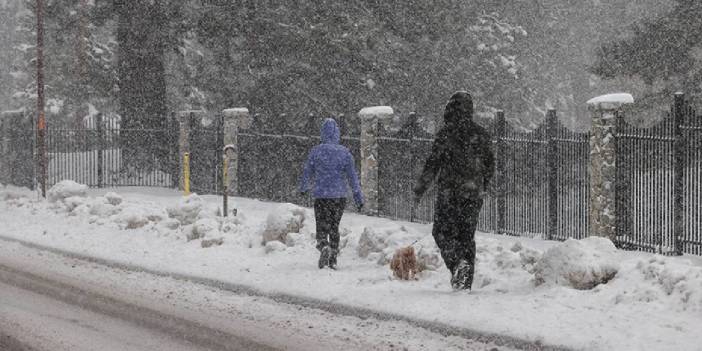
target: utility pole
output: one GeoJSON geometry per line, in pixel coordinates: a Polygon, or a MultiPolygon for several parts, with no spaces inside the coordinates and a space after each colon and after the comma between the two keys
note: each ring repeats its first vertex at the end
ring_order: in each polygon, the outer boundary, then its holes
{"type": "Polygon", "coordinates": [[[47,163],[46,146],[45,138],[46,134],[45,105],[44,94],[43,52],[43,39],[44,34],[43,17],[43,0],[36,0],[37,12],[37,100],[37,105],[38,119],[37,121],[38,157],[40,165],[40,180],[42,197],[46,198],[47,163]]]}

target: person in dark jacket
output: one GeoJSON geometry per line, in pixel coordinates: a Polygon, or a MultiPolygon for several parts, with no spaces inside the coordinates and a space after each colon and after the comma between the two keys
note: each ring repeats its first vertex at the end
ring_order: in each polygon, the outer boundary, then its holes
{"type": "Polygon", "coordinates": [[[491,139],[486,130],[475,123],[472,118],[473,112],[473,104],[471,95],[464,91],[458,91],[450,99],[444,112],[444,125],[435,137],[431,153],[426,162],[421,176],[415,188],[415,204],[419,201],[431,183],[437,178],[437,197],[435,205],[434,224],[432,234],[441,252],[442,258],[452,275],[451,282],[453,288],[459,290],[471,288],[475,266],[476,247],[474,237],[483,198],[494,172],[494,155],[491,149],[491,139]]]}
{"type": "Polygon", "coordinates": [[[346,199],[348,192],[348,183],[351,187],[354,201],[359,211],[362,209],[364,200],[355,168],[355,163],[352,155],[347,148],[339,144],[340,140],[340,133],[338,125],[334,119],[328,118],[323,123],[321,130],[321,144],[314,147],[310,152],[304,167],[299,189],[303,194],[308,192],[313,179],[313,191],[316,228],[317,249],[321,252],[318,264],[320,269],[329,266],[332,270],[336,268],[339,240],[339,225],[346,203],[346,199]]]}

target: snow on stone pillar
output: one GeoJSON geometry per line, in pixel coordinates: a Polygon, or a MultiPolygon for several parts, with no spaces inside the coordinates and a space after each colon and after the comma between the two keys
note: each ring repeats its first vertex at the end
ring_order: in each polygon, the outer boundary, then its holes
{"type": "Polygon", "coordinates": [[[378,185],[378,133],[382,125],[388,123],[392,120],[394,112],[392,108],[387,106],[380,106],[376,107],[368,107],[363,109],[358,113],[361,120],[361,185],[363,193],[365,197],[365,213],[372,215],[377,215],[379,210],[378,185]]]}
{"type": "Polygon", "coordinates": [[[179,137],[178,141],[179,149],[179,184],[179,189],[184,191],[185,182],[183,168],[184,155],[187,153],[191,154],[190,139],[190,130],[192,121],[195,120],[200,121],[204,115],[204,111],[200,110],[189,110],[187,111],[179,111],[177,115],[179,123],[179,137]]]}
{"type": "Polygon", "coordinates": [[[623,106],[635,102],[630,94],[611,94],[594,98],[587,102],[592,118],[592,126],[590,140],[590,196],[589,200],[590,236],[597,236],[606,237],[614,241],[616,237],[617,214],[615,210],[615,203],[616,195],[615,191],[616,171],[616,147],[615,134],[616,116],[623,106]]]}
{"type": "Polygon", "coordinates": [[[227,191],[229,196],[234,196],[239,194],[238,181],[238,162],[239,158],[238,139],[238,133],[239,129],[248,129],[251,125],[251,119],[247,108],[234,108],[222,110],[224,127],[224,141],[226,152],[225,156],[227,159],[227,191]]]}

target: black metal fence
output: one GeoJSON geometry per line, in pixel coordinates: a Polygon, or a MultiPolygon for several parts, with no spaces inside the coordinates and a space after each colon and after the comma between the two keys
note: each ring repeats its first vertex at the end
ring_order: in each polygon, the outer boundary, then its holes
{"type": "MultiPolygon", "coordinates": [[[[170,187],[177,186],[178,176],[177,136],[177,124],[171,120],[164,129],[130,129],[120,128],[119,124],[103,123],[101,115],[97,115],[91,128],[62,128],[48,125],[46,134],[47,156],[47,186],[50,187],[62,180],[69,179],[93,187],[137,186],[154,187],[170,187]],[[150,148],[134,152],[134,148],[127,145],[134,140],[146,140],[150,148]]],[[[3,153],[4,157],[13,157],[10,179],[0,181],[20,186],[33,187],[36,162],[34,144],[36,133],[29,117],[21,114],[9,126],[5,123],[1,134],[3,144],[7,145],[8,150],[3,153]],[[17,122],[25,120],[30,122],[17,122]]]]}
{"type": "Polygon", "coordinates": [[[15,111],[11,112],[4,112],[0,121],[0,157],[4,158],[3,167],[0,167],[0,183],[7,184],[34,189],[35,183],[34,172],[35,174],[34,151],[35,131],[32,119],[27,116],[23,111],[15,111]]]}
{"type": "MultiPolygon", "coordinates": [[[[238,185],[241,196],[269,201],[288,202],[309,206],[312,202],[310,197],[299,194],[298,186],[303,167],[310,150],[316,145],[320,143],[319,127],[323,118],[311,115],[307,117],[306,123],[296,126],[288,124],[286,116],[272,116],[254,115],[252,128],[238,133],[239,162],[238,185]]],[[[340,125],[341,133],[341,144],[347,147],[353,156],[356,163],[356,169],[360,170],[360,126],[357,120],[351,120],[342,115],[335,118],[340,125]]],[[[349,203],[349,210],[354,204],[349,203]]]]}
{"type": "Polygon", "coordinates": [[[702,120],[682,94],[677,94],[671,110],[656,124],[645,129],[629,125],[625,120],[625,115],[639,113],[634,108],[618,116],[616,132],[617,138],[616,211],[618,215],[617,232],[617,243],[620,247],[666,254],[702,254],[702,207],[700,189],[702,166],[702,120]]]}
{"type": "MultiPolygon", "coordinates": [[[[195,193],[200,194],[221,194],[223,189],[222,179],[223,173],[223,149],[224,143],[223,120],[221,115],[209,116],[200,116],[190,113],[189,119],[190,169],[190,190],[195,193]]],[[[178,156],[176,152],[176,161],[178,156]]]]}
{"type": "MultiPolygon", "coordinates": [[[[485,198],[478,225],[480,230],[515,235],[555,239],[582,238],[588,234],[588,198],[589,188],[588,171],[589,134],[569,131],[557,121],[555,111],[550,111],[546,123],[532,132],[517,131],[507,124],[504,113],[498,112],[494,121],[485,126],[493,136],[493,146],[496,156],[496,172],[489,195],[485,198]]],[[[379,139],[379,208],[382,216],[398,219],[427,222],[432,221],[435,193],[433,188],[424,198],[417,208],[413,207],[412,190],[430,152],[433,141],[431,136],[419,134],[418,129],[411,127],[390,135],[382,135],[379,139]]]]}
{"type": "MultiPolygon", "coordinates": [[[[637,110],[629,110],[617,117],[616,134],[617,161],[614,189],[616,194],[617,230],[616,244],[620,247],[669,254],[688,253],[702,255],[702,118],[679,93],[671,110],[660,122],[649,128],[636,127],[625,123],[625,114],[636,114],[637,110]]],[[[589,134],[570,131],[560,124],[555,111],[549,111],[543,125],[530,132],[513,130],[501,111],[485,126],[493,136],[493,146],[496,156],[496,173],[480,214],[479,229],[483,231],[559,240],[586,237],[589,232],[589,134]]],[[[136,186],[177,187],[180,170],[178,166],[178,123],[171,117],[165,128],[157,130],[122,129],[117,125],[102,123],[99,118],[94,128],[76,129],[49,128],[47,134],[49,187],[62,179],[70,179],[93,187],[136,186]],[[152,150],[124,150],[133,138],[167,141],[152,150]]],[[[300,126],[291,126],[285,116],[254,116],[253,128],[239,132],[239,192],[242,196],[270,201],[291,202],[309,206],[312,199],[298,194],[298,182],[309,150],[320,142],[319,133],[322,118],[311,116],[300,126]]],[[[384,217],[429,223],[433,219],[435,190],[431,188],[418,207],[413,206],[413,187],[431,150],[433,138],[411,121],[395,133],[383,130],[378,137],[379,214],[384,217]]],[[[199,119],[190,121],[191,169],[191,189],[198,193],[221,193],[223,130],[221,116],[206,125],[199,119]]],[[[19,113],[5,115],[0,122],[0,150],[3,155],[14,155],[7,168],[0,170],[0,183],[34,187],[34,151],[35,130],[30,119],[19,113]]],[[[356,161],[356,170],[360,169],[360,125],[359,120],[336,116],[342,131],[342,144],[348,147],[356,161]]],[[[416,114],[408,120],[416,121],[416,114]]]]}

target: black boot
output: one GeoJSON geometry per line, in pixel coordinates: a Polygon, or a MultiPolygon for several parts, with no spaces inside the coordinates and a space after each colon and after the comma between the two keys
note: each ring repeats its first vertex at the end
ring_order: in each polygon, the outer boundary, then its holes
{"type": "Polygon", "coordinates": [[[337,261],[337,257],[338,251],[336,250],[332,250],[330,251],[329,262],[329,267],[332,269],[336,270],[337,261]]]}
{"type": "Polygon", "coordinates": [[[328,246],[324,246],[320,251],[320,257],[318,263],[319,270],[330,264],[330,262],[331,248],[328,246]]]}
{"type": "Polygon", "coordinates": [[[454,290],[471,290],[473,275],[473,269],[471,265],[465,260],[461,260],[457,265],[451,280],[451,283],[454,290]]]}

